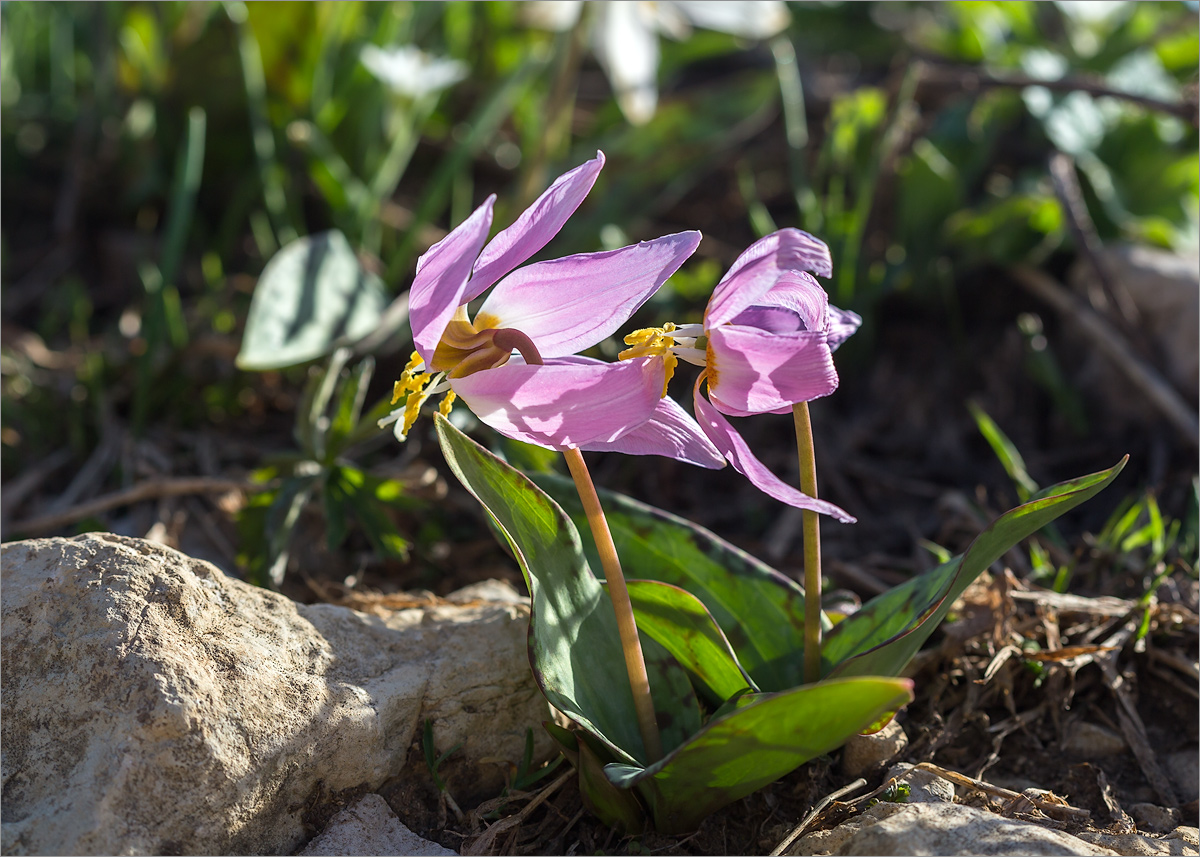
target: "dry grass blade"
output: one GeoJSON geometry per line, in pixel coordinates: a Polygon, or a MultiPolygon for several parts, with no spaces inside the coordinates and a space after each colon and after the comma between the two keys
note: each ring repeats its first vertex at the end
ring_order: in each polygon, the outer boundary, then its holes
{"type": "Polygon", "coordinates": [[[462,855],[484,855],[492,853],[492,846],[500,835],[519,826],[533,811],[544,802],[573,775],[574,771],[567,771],[535,794],[532,800],[517,814],[500,820],[490,826],[480,836],[463,845],[462,855]]]}
{"type": "Polygon", "coordinates": [[[1137,605],[1133,601],[1107,596],[1091,598],[1067,593],[1060,593],[1044,590],[1024,591],[1015,589],[1010,596],[1016,600],[1032,602],[1066,612],[1084,613],[1091,615],[1112,616],[1125,615],[1137,605]]]}

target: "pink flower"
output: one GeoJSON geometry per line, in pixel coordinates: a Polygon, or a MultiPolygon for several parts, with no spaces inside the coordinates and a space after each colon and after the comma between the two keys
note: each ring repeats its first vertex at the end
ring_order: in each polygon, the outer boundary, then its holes
{"type": "Polygon", "coordinates": [[[701,234],[691,230],[611,251],[584,254],[519,266],[544,247],[587,196],[605,162],[602,152],[596,158],[564,174],[513,223],[489,241],[494,195],[419,260],[408,305],[416,352],[397,385],[393,399],[408,398],[384,423],[396,421],[396,437],[403,439],[428,396],[450,389],[443,411],[457,394],[483,422],[509,437],[551,448],[615,449],[636,454],[662,454],[710,467],[722,467],[724,461],[678,404],[661,399],[666,377],[662,361],[649,358],[610,364],[572,356],[612,335],[696,249],[701,234]],[[501,331],[518,332],[535,347],[545,365],[532,365],[513,353],[513,336],[501,331]],[[467,303],[492,289],[473,319],[468,316],[467,303]]]}
{"type": "Polygon", "coordinates": [[[703,324],[642,330],[625,339],[633,347],[622,353],[623,358],[661,357],[669,376],[678,357],[704,367],[693,391],[696,418],[705,434],[729,463],[765,493],[789,505],[824,513],[846,522],[855,520],[835,505],[808,496],[783,482],[757,459],[725,416],[789,412],[793,404],[828,395],[839,385],[831,354],[862,322],[856,314],[828,305],[828,296],[809,271],[828,277],[833,272],[826,244],[797,229],[784,229],[766,236],[744,252],[717,285],[706,309],[703,324]],[[700,393],[707,381],[707,399],[700,393]]]}

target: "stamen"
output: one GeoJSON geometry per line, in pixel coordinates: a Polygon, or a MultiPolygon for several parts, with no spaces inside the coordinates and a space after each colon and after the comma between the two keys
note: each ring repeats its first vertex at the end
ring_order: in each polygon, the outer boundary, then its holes
{"type": "Polygon", "coordinates": [[[619,353],[617,358],[622,360],[648,356],[659,356],[663,358],[665,376],[662,397],[666,396],[669,382],[678,363],[678,359],[673,351],[677,327],[674,323],[668,322],[660,328],[641,329],[625,337],[624,343],[632,347],[619,353]]]}
{"type": "Polygon", "coordinates": [[[457,397],[454,391],[450,390],[441,401],[439,405],[439,412],[444,416],[449,416],[455,401],[457,397]]]}

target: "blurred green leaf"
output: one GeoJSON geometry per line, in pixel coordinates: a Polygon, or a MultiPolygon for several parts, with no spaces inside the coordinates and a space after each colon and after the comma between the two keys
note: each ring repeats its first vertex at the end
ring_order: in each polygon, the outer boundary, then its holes
{"type": "Polygon", "coordinates": [[[264,370],[297,365],[326,355],[340,345],[355,342],[373,331],[387,303],[385,289],[378,277],[363,268],[345,237],[340,232],[333,231],[298,239],[280,250],[263,271],[255,290],[237,363],[241,369],[264,370]]]}

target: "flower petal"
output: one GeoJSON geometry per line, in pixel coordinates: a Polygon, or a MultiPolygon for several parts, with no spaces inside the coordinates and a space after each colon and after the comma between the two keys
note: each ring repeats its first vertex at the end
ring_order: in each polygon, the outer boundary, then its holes
{"type": "Polygon", "coordinates": [[[525,210],[512,225],[496,234],[479,255],[464,301],[473,300],[508,273],[539,251],[555,236],[591,190],[605,161],[603,153],[597,151],[597,157],[562,175],[525,210]]]}
{"type": "Polygon", "coordinates": [[[533,340],[544,358],[566,356],[590,347],[612,334],[666,281],[694,251],[702,238],[699,232],[687,231],[611,251],[577,255],[528,265],[510,274],[492,290],[477,314],[476,327],[482,324],[520,329],[533,340]]]}
{"type": "Polygon", "coordinates": [[[825,329],[829,304],[828,295],[814,277],[804,271],[788,271],[783,274],[775,285],[771,287],[758,303],[765,306],[786,308],[795,312],[803,319],[805,329],[817,331],[825,329]]]}
{"type": "Polygon", "coordinates": [[[862,318],[854,312],[838,308],[831,305],[828,309],[827,326],[828,345],[831,351],[835,350],[858,329],[862,322],[862,318]]]}
{"type": "Polygon", "coordinates": [[[660,398],[664,381],[663,361],[652,357],[609,364],[550,363],[531,366],[515,359],[502,366],[451,380],[452,389],[483,422],[510,438],[557,449],[613,440],[650,419],[660,398]]]}
{"type": "Polygon", "coordinates": [[[668,397],[660,399],[649,420],[613,441],[588,443],[581,448],[588,451],[610,451],[633,455],[658,455],[710,469],[720,469],[726,465],[725,459],[702,432],[698,424],[674,399],[668,397]]]}
{"type": "Polygon", "coordinates": [[[465,293],[471,270],[490,229],[495,195],[491,195],[467,219],[431,248],[418,260],[414,280],[409,292],[409,314],[416,348],[428,366],[447,324],[459,306],[467,302],[465,293]]]}
{"type": "Polygon", "coordinates": [[[791,18],[785,3],[780,0],[726,0],[722,3],[709,0],[676,0],[674,5],[696,25],[700,27],[719,31],[750,39],[764,39],[779,33],[789,25],[791,18]]]}
{"type": "Polygon", "coordinates": [[[762,297],[777,285],[786,272],[812,271],[825,277],[832,274],[832,264],[828,247],[818,239],[798,229],[788,228],[770,234],[752,245],[738,258],[715,288],[706,310],[705,328],[712,328],[731,321],[750,306],[762,303],[762,297]]]}
{"type": "Polygon", "coordinates": [[[786,484],[776,476],[751,453],[744,440],[714,406],[704,399],[700,392],[700,385],[706,377],[702,373],[694,389],[694,402],[697,421],[709,438],[736,470],[746,476],[757,488],[775,499],[792,506],[828,515],[844,523],[853,523],[856,519],[835,505],[809,496],[786,484]]]}
{"type": "Polygon", "coordinates": [[[659,60],[658,37],[653,28],[654,23],[644,4],[632,2],[598,3],[598,17],[593,32],[593,50],[613,89],[622,112],[630,123],[641,126],[653,118],[657,103],[657,75],[659,60]]]}
{"type": "Polygon", "coordinates": [[[709,396],[713,404],[723,412],[735,416],[772,412],[787,412],[794,403],[829,395],[837,388],[838,378],[824,332],[800,331],[793,333],[774,333],[738,325],[724,325],[709,332],[708,356],[709,396]]]}

